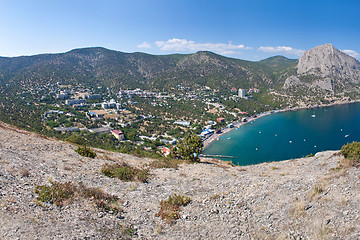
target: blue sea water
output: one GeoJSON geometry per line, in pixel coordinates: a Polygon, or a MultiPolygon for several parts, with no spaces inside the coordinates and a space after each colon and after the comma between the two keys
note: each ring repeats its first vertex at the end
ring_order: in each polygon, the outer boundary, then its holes
{"type": "Polygon", "coordinates": [[[355,141],[360,141],[360,103],[352,103],[327,107],[302,110],[272,114],[258,119],[228,133],[220,137],[218,141],[214,141],[209,147],[204,150],[203,154],[210,155],[216,155],[233,156],[232,163],[239,165],[248,165],[271,161],[278,161],[303,157],[307,155],[326,150],[339,150],[344,144],[355,141]]]}

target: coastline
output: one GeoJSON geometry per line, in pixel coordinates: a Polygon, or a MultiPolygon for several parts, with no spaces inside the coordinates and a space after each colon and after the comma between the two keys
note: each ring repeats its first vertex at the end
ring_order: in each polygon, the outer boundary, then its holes
{"type": "Polygon", "coordinates": [[[221,133],[217,134],[215,133],[211,136],[205,140],[203,142],[203,150],[204,150],[210,146],[213,142],[221,136],[234,130],[246,124],[262,117],[267,116],[273,114],[291,111],[295,111],[305,109],[321,108],[325,107],[329,107],[339,105],[355,103],[359,103],[360,99],[351,100],[347,99],[348,100],[342,100],[336,101],[332,103],[326,104],[317,105],[305,106],[301,106],[291,108],[289,107],[283,109],[277,110],[270,110],[272,111],[257,114],[256,117],[248,117],[246,122],[242,122],[242,121],[234,123],[233,124],[234,127],[232,128],[225,127],[224,129],[221,129],[221,133]]]}

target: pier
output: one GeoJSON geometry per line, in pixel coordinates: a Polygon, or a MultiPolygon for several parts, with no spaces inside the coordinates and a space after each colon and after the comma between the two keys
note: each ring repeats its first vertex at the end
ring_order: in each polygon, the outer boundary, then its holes
{"type": "Polygon", "coordinates": [[[229,158],[234,159],[237,157],[232,156],[218,155],[205,155],[201,154],[200,157],[204,157],[215,158],[229,158]]]}

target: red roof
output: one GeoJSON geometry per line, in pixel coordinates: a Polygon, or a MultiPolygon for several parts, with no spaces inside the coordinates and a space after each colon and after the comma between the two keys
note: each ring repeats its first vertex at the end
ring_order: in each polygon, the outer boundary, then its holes
{"type": "Polygon", "coordinates": [[[123,132],[119,130],[113,130],[112,133],[119,135],[123,134],[123,132]]]}
{"type": "Polygon", "coordinates": [[[217,122],[221,122],[225,120],[225,118],[221,118],[223,117],[219,118],[218,117],[217,122]]]}

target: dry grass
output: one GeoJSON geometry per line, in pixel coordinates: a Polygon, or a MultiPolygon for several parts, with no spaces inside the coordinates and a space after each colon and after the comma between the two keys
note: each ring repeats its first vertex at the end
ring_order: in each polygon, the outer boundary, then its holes
{"type": "Polygon", "coordinates": [[[104,164],[100,172],[106,176],[113,178],[117,178],[123,181],[134,181],[147,182],[150,174],[148,170],[146,169],[141,169],[127,165],[126,163],[122,163],[122,164],[117,163],[115,164],[104,164]]]}
{"type": "Polygon", "coordinates": [[[295,217],[301,217],[305,215],[306,205],[304,201],[297,201],[290,210],[291,214],[295,217]]]}
{"type": "Polygon", "coordinates": [[[23,177],[29,177],[30,175],[30,173],[27,169],[23,168],[19,170],[19,174],[23,177]]]}
{"type": "Polygon", "coordinates": [[[162,200],[160,203],[160,209],[158,213],[154,216],[160,217],[168,223],[175,223],[176,220],[180,218],[180,207],[186,205],[192,200],[188,197],[183,195],[178,194],[174,194],[174,195],[169,196],[168,200],[162,200]]]}
{"type": "Polygon", "coordinates": [[[38,196],[34,201],[39,205],[43,207],[45,206],[40,203],[42,202],[47,203],[54,204],[60,207],[68,205],[77,199],[86,199],[92,201],[100,210],[112,213],[117,213],[123,211],[119,206],[119,201],[118,197],[106,193],[98,188],[88,188],[81,184],[76,185],[71,182],[59,183],[61,182],[52,182],[51,186],[43,185],[37,185],[34,190],[34,191],[38,196]]]}
{"type": "Polygon", "coordinates": [[[318,199],[319,195],[324,191],[322,187],[323,186],[317,185],[315,185],[312,191],[311,190],[309,194],[310,200],[314,200],[318,199]]]}

